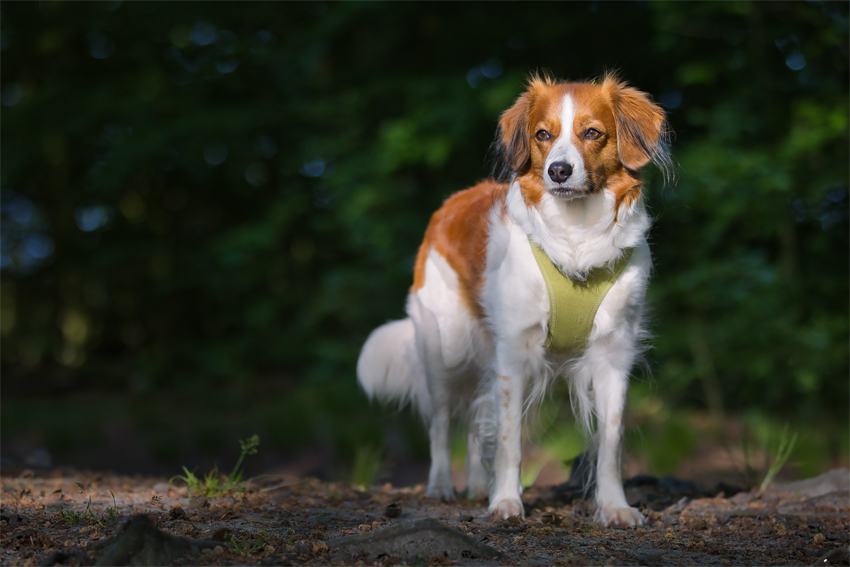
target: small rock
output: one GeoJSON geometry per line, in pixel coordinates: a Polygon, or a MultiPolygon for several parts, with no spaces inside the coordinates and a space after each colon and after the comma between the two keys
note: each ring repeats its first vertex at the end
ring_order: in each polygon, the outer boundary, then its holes
{"type": "Polygon", "coordinates": [[[16,513],[11,513],[9,514],[4,514],[0,515],[0,520],[6,521],[9,526],[14,526],[20,523],[24,523],[24,518],[16,513]]]}
{"type": "Polygon", "coordinates": [[[773,531],[773,527],[770,525],[765,524],[760,526],[757,530],[760,534],[765,535],[765,536],[771,534],[773,531]]]}
{"type": "Polygon", "coordinates": [[[328,549],[334,550],[331,557],[331,562],[341,562],[357,555],[365,555],[372,559],[380,555],[400,558],[405,560],[438,556],[460,561],[478,558],[487,559],[501,558],[501,554],[496,550],[456,530],[429,518],[398,523],[392,526],[358,535],[334,539],[327,542],[328,549]]]}
{"type": "Polygon", "coordinates": [[[397,518],[401,516],[402,511],[402,507],[397,503],[393,502],[386,507],[384,513],[385,517],[390,518],[397,518]]]}
{"type": "Polygon", "coordinates": [[[207,497],[202,495],[197,495],[190,498],[189,503],[189,509],[192,510],[200,510],[198,509],[209,507],[209,501],[207,497]]]}
{"type": "Polygon", "coordinates": [[[231,532],[229,528],[222,527],[213,531],[210,537],[211,541],[222,542],[227,541],[230,537],[231,532]]]}
{"type": "Polygon", "coordinates": [[[15,533],[14,537],[17,539],[25,539],[37,536],[37,532],[33,529],[28,528],[15,533]]]}
{"type": "Polygon", "coordinates": [[[192,539],[184,536],[174,536],[156,528],[146,514],[139,514],[131,519],[120,528],[117,539],[113,545],[107,549],[105,553],[95,565],[123,566],[170,565],[177,559],[190,554],[196,555],[205,549],[215,547],[218,543],[192,539]]]}
{"type": "Polygon", "coordinates": [[[797,502],[793,502],[778,506],[778,512],[789,515],[806,515],[816,512],[838,512],[850,508],[850,491],[832,491],[831,492],[797,502]]]}
{"type": "Polygon", "coordinates": [[[48,555],[42,563],[40,563],[40,567],[53,567],[57,564],[64,565],[75,560],[77,564],[81,564],[85,560],[84,556],[80,553],[75,554],[58,551],[54,551],[48,555]]]}
{"type": "Polygon", "coordinates": [[[789,493],[811,498],[838,491],[846,491],[850,490],[850,469],[844,468],[838,468],[813,478],[787,483],[770,485],[767,489],[767,492],[776,493],[789,493]]]}
{"type": "Polygon", "coordinates": [[[312,545],[305,541],[300,541],[296,543],[295,548],[296,552],[300,555],[306,555],[312,552],[312,545]]]}
{"type": "Polygon", "coordinates": [[[171,519],[175,520],[182,519],[186,519],[187,515],[183,508],[178,506],[171,509],[168,513],[171,519]]]}
{"type": "Polygon", "coordinates": [[[634,556],[636,562],[641,565],[649,565],[647,566],[657,565],[661,562],[662,558],[661,553],[646,553],[644,554],[638,554],[634,556]]]}
{"type": "Polygon", "coordinates": [[[677,525],[679,521],[677,517],[673,515],[665,515],[662,520],[662,524],[666,527],[677,525]]]}
{"type": "Polygon", "coordinates": [[[850,547],[845,546],[843,547],[837,548],[819,557],[817,561],[812,565],[848,565],[848,561],[850,561],[850,547]]]}

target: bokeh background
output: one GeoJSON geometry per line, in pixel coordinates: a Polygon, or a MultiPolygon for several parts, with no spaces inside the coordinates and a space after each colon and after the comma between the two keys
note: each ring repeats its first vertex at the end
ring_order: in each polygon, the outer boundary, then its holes
{"type": "MultiPolygon", "coordinates": [[[[547,70],[559,78],[590,79],[612,69],[659,101],[670,115],[678,183],[663,188],[658,171],[646,171],[656,269],[650,292],[654,346],[631,389],[627,447],[631,472],[677,474],[709,483],[725,474],[763,474],[784,439],[798,438],[783,474],[804,477],[848,461],[848,3],[844,2],[578,3],[14,3],[0,4],[2,75],[2,303],[2,453],[4,466],[66,466],[176,475],[182,466],[228,468],[239,452],[238,439],[260,434],[260,453],[246,462],[249,473],[281,471],[337,479],[424,482],[428,448],[422,428],[410,414],[370,405],[357,386],[353,366],[369,330],[402,314],[415,253],[430,215],[448,195],[489,175],[488,152],[499,114],[514,101],[530,71],[547,70]]],[[[524,481],[556,482],[583,445],[560,390],[542,412],[543,433],[529,446],[524,481]]],[[[460,463],[463,439],[454,446],[460,463]]]]}

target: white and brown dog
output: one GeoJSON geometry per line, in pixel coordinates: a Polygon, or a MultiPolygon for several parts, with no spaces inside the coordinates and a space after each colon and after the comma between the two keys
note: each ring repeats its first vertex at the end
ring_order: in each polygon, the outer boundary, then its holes
{"type": "Polygon", "coordinates": [[[597,432],[596,489],[597,519],[606,525],[640,525],[644,517],[627,503],[621,481],[620,448],[629,375],[641,348],[643,305],[652,260],[646,238],[651,223],[641,199],[641,168],[653,161],[666,171],[669,165],[665,113],[643,93],[608,75],[600,83],[566,83],[533,76],[523,94],[501,117],[498,141],[510,179],[506,184],[488,180],[451,196],[432,217],[416,259],[413,283],[407,301],[408,318],[381,326],[368,337],[357,364],[358,379],[369,396],[411,403],[429,423],[431,462],[427,495],[453,499],[454,489],[450,470],[449,429],[451,416],[464,416],[469,426],[466,466],[468,496],[489,495],[489,510],[500,518],[523,515],[520,476],[523,419],[527,409],[544,396],[556,376],[569,378],[574,409],[588,432],[595,420],[597,432]],[[535,245],[569,281],[582,282],[595,272],[618,273],[592,310],[587,333],[572,352],[555,352],[548,347],[555,307],[549,281],[536,257],[535,245]]]}

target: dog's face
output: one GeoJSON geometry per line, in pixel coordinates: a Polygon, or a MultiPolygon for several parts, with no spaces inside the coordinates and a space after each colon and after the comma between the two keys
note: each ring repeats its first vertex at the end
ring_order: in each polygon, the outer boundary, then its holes
{"type": "Polygon", "coordinates": [[[608,75],[601,84],[577,83],[557,83],[547,79],[534,78],[515,104],[502,115],[500,122],[500,141],[505,158],[520,183],[526,203],[530,205],[538,203],[545,191],[562,200],[578,199],[607,187],[614,192],[618,202],[630,202],[640,195],[639,169],[653,159],[664,164],[669,158],[664,147],[665,113],[644,94],[608,75]]]}

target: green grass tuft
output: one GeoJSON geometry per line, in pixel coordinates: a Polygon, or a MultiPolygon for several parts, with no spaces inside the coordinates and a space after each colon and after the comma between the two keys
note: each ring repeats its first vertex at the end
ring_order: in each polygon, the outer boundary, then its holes
{"type": "Polygon", "coordinates": [[[238,541],[235,535],[231,533],[228,538],[227,543],[236,555],[242,555],[246,557],[260,551],[264,548],[266,541],[266,535],[264,532],[260,532],[255,540],[252,541],[246,537],[238,541]]]}
{"type": "Polygon", "coordinates": [[[383,452],[381,448],[370,445],[359,445],[355,452],[354,461],[351,476],[351,484],[365,488],[374,483],[380,469],[383,452]]]}
{"type": "Polygon", "coordinates": [[[187,467],[183,466],[184,475],[174,475],[169,481],[182,480],[186,484],[190,495],[201,495],[207,497],[214,497],[230,491],[244,491],[245,487],[244,471],[241,466],[245,456],[256,454],[260,441],[258,435],[254,435],[249,438],[240,441],[241,453],[232,471],[226,475],[222,475],[219,471],[217,464],[205,475],[197,476],[194,471],[189,471],[187,467]]]}

